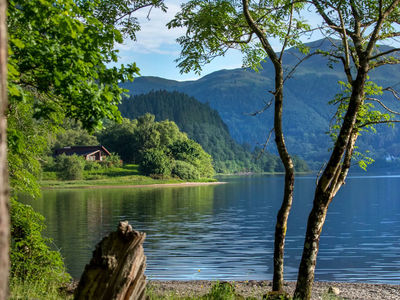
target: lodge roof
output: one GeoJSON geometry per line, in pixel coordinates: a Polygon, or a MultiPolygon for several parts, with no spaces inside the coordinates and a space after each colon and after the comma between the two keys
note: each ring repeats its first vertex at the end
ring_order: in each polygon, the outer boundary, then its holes
{"type": "Polygon", "coordinates": [[[103,146],[101,145],[97,145],[99,146],[70,146],[58,149],[55,150],[55,155],[60,155],[64,153],[67,155],[71,155],[75,154],[80,155],[87,155],[95,153],[99,151],[103,151],[106,155],[111,155],[109,151],[103,146]]]}

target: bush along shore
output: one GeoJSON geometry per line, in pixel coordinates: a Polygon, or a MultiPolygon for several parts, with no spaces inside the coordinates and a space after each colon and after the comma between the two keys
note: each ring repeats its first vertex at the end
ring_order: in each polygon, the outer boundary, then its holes
{"type": "MultiPolygon", "coordinates": [[[[106,187],[108,188],[121,186],[124,187],[139,187],[151,185],[178,184],[188,183],[216,183],[217,179],[211,178],[183,179],[176,176],[166,176],[154,175],[146,176],[141,174],[139,167],[139,165],[129,164],[124,165],[112,166],[105,165],[98,167],[82,167],[77,177],[72,176],[67,179],[62,179],[65,175],[63,173],[65,169],[61,168],[57,171],[51,171],[43,172],[40,184],[43,189],[56,188],[79,188],[102,187],[106,187]]],[[[95,162],[86,162],[86,164],[92,165],[99,164],[95,162]]],[[[71,159],[77,159],[71,156],[71,159]]]]}

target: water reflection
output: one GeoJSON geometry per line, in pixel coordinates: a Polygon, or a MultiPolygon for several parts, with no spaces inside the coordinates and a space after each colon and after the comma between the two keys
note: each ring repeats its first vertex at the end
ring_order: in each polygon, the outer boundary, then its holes
{"type": "MultiPolygon", "coordinates": [[[[42,199],[33,201],[24,199],[47,218],[48,232],[65,257],[68,268],[74,277],[78,277],[89,260],[94,246],[102,237],[115,228],[119,220],[129,220],[138,230],[147,232],[145,251],[148,258],[147,275],[152,279],[272,279],[273,237],[275,218],[281,199],[283,178],[278,176],[225,177],[227,185],[170,188],[66,190],[44,191],[42,199]]],[[[400,190],[400,176],[365,178],[349,178],[346,185],[331,205],[321,241],[316,274],[316,280],[363,281],[400,283],[400,204],[398,197],[400,190]]],[[[285,272],[287,280],[295,280],[301,253],[307,217],[310,209],[315,181],[315,177],[301,177],[297,180],[293,212],[290,216],[286,246],[285,272]]]]}

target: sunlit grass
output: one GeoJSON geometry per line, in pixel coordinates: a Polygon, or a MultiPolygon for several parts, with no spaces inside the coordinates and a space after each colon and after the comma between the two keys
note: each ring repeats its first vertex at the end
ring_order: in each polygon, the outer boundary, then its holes
{"type": "Polygon", "coordinates": [[[66,292],[62,291],[62,287],[56,284],[49,283],[47,278],[37,278],[34,280],[23,280],[19,278],[10,278],[10,299],[16,299],[20,300],[25,299],[48,299],[50,300],[73,299],[72,294],[67,294],[66,292]]]}
{"type": "MultiPolygon", "coordinates": [[[[164,184],[173,184],[187,182],[183,180],[175,178],[159,178],[155,179],[147,176],[140,175],[138,165],[128,164],[121,167],[103,169],[87,171],[84,171],[83,178],[82,180],[68,180],[62,181],[56,179],[55,172],[44,172],[40,183],[43,188],[74,188],[96,186],[116,186],[139,185],[164,184]]],[[[190,182],[214,182],[217,180],[208,178],[206,179],[190,180],[190,182]]]]}

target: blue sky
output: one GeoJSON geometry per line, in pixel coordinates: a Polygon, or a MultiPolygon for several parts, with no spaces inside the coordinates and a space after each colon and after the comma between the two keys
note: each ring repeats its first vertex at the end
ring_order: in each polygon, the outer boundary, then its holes
{"type": "Polygon", "coordinates": [[[148,10],[137,11],[136,16],[139,20],[141,27],[141,31],[137,33],[137,41],[126,40],[123,44],[118,46],[120,59],[119,62],[125,64],[135,62],[139,68],[142,76],[155,76],[182,81],[185,80],[193,80],[212,72],[222,69],[229,69],[241,67],[241,55],[239,51],[232,50],[224,57],[215,59],[213,62],[204,67],[202,74],[199,76],[193,73],[185,74],[180,74],[179,69],[176,67],[177,63],[173,61],[179,57],[180,47],[176,42],[177,38],[186,32],[182,29],[178,29],[168,30],[165,25],[169,22],[180,9],[180,3],[183,1],[171,0],[165,0],[168,9],[167,14],[153,8],[150,15],[150,20],[147,20],[148,10]]]}
{"type": "MultiPolygon", "coordinates": [[[[137,41],[126,40],[123,44],[118,45],[120,59],[119,62],[125,64],[135,62],[140,69],[141,76],[156,76],[180,81],[197,79],[205,75],[221,69],[227,69],[240,68],[242,65],[242,56],[240,52],[236,50],[231,50],[223,57],[219,57],[215,59],[209,64],[203,67],[203,71],[200,76],[194,73],[180,74],[177,64],[174,60],[179,57],[180,47],[176,42],[177,38],[185,33],[185,29],[178,29],[168,30],[165,25],[169,22],[180,9],[181,0],[164,0],[168,8],[167,14],[153,8],[150,15],[150,19],[147,19],[148,13],[146,9],[139,11],[136,14],[141,26],[141,31],[137,33],[137,41]]],[[[316,20],[315,14],[305,11],[306,18],[311,21],[316,20]]],[[[311,40],[314,40],[322,37],[316,33],[311,40]]]]}
{"type": "MultiPolygon", "coordinates": [[[[140,69],[141,76],[156,76],[180,81],[197,79],[205,75],[221,69],[230,69],[242,67],[242,56],[240,52],[236,50],[229,50],[225,57],[220,57],[215,59],[209,64],[204,67],[201,76],[193,73],[181,74],[177,68],[174,60],[179,57],[180,47],[176,42],[177,38],[185,33],[185,29],[178,29],[168,30],[165,25],[169,22],[180,9],[181,0],[164,0],[168,8],[168,12],[164,13],[159,10],[152,9],[150,16],[150,20],[147,18],[149,11],[145,9],[137,12],[136,15],[141,25],[141,31],[137,33],[137,41],[126,40],[123,44],[118,45],[120,59],[119,62],[125,64],[135,62],[140,69]]],[[[303,17],[312,25],[319,23],[318,17],[311,11],[305,9],[303,17]]],[[[320,39],[322,37],[317,31],[311,38],[311,39],[304,42],[320,39]]],[[[279,50],[278,43],[275,43],[276,50],[279,50]]]]}

